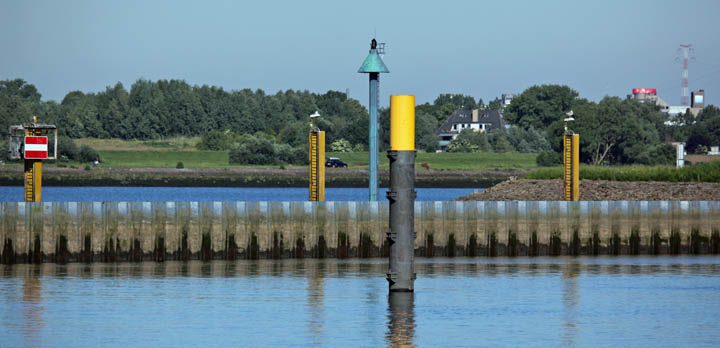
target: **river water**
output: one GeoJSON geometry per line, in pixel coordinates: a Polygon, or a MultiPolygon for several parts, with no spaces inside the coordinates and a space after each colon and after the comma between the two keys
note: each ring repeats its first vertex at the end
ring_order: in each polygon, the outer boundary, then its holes
{"type": "Polygon", "coordinates": [[[285,260],[93,264],[51,264],[0,266],[0,347],[361,347],[591,346],[716,347],[720,341],[720,257],[682,257],[592,258],[570,258],[418,259],[415,294],[388,295],[385,277],[388,263],[384,259],[326,260],[285,260]]]}
{"type": "MultiPolygon", "coordinates": [[[[42,188],[42,200],[48,202],[114,201],[119,202],[160,201],[308,201],[308,188],[282,188],[274,187],[270,188],[226,187],[63,187],[47,186],[42,188]]],[[[483,189],[463,188],[417,188],[417,201],[448,201],[483,189]]],[[[368,188],[326,188],[326,201],[368,201],[368,188]]],[[[23,201],[23,186],[0,186],[0,201],[23,201]]],[[[378,196],[380,200],[386,200],[385,195],[387,188],[378,188],[378,196]]]]}

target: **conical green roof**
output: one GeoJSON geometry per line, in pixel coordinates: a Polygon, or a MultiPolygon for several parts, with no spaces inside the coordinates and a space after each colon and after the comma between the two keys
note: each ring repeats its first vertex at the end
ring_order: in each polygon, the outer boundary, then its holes
{"type": "Polygon", "coordinates": [[[361,66],[358,70],[358,73],[371,73],[375,72],[380,73],[389,73],[388,69],[378,54],[376,49],[371,49],[368,55],[361,66]]]}

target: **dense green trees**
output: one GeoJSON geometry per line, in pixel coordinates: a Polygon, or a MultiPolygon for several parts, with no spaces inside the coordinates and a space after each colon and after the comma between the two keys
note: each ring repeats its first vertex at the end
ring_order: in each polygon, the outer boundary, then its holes
{"type": "MultiPolygon", "coordinates": [[[[355,150],[366,150],[368,145],[368,111],[356,100],[347,98],[344,93],[333,91],[322,94],[290,90],[270,95],[261,90],[246,89],[229,92],[214,86],[192,86],[181,80],[138,80],[127,90],[120,82],[97,93],[84,93],[76,90],[68,93],[59,104],[53,101],[44,102],[34,86],[18,79],[0,82],[0,127],[29,122],[31,115],[39,115],[41,122],[57,124],[61,135],[76,138],[88,137],[132,139],[153,139],[177,136],[203,136],[198,148],[210,150],[228,150],[236,144],[240,135],[262,132],[273,137],[277,143],[287,144],[293,147],[306,146],[309,127],[308,116],[317,110],[322,116],[318,122],[319,128],[327,132],[327,145],[344,138],[355,150]]],[[[485,108],[482,100],[460,94],[440,94],[432,104],[418,105],[416,113],[416,141],[418,149],[433,152],[437,146],[436,129],[457,109],[485,108]]],[[[382,109],[380,113],[380,149],[385,151],[389,144],[389,109],[382,109]]]]}
{"type": "Polygon", "coordinates": [[[509,123],[525,129],[532,127],[536,129],[545,129],[555,121],[562,120],[567,112],[576,104],[577,92],[566,86],[556,85],[545,85],[539,86],[535,85],[527,89],[521,94],[515,97],[504,114],[504,119],[509,123]]]}
{"type": "Polygon", "coordinates": [[[509,152],[538,153],[550,149],[549,144],[542,133],[532,128],[526,130],[512,125],[509,129],[499,129],[495,131],[487,133],[476,133],[469,129],[464,129],[447,147],[447,152],[495,152],[502,153],[509,152]]]}
{"type": "MultiPolygon", "coordinates": [[[[326,145],[343,140],[343,150],[368,150],[368,111],[356,100],[347,98],[344,93],[332,91],[322,94],[291,90],[268,94],[261,90],[244,89],[230,92],[214,86],[192,86],[181,80],[137,81],[127,90],[120,82],[97,93],[69,92],[61,102],[43,101],[35,86],[20,79],[0,81],[0,128],[7,130],[9,125],[30,122],[32,115],[38,115],[42,123],[57,123],[61,135],[71,138],[87,137],[133,139],[151,139],[176,136],[203,136],[197,147],[209,150],[233,150],[237,155],[266,140],[273,144],[273,154],[282,162],[291,163],[298,162],[292,150],[306,147],[309,127],[309,115],[317,110],[323,116],[317,121],[319,128],[327,132],[326,145]],[[254,142],[242,147],[245,140],[254,142]]],[[[505,120],[514,127],[483,135],[464,133],[448,148],[452,151],[545,152],[539,162],[555,163],[562,148],[561,137],[566,112],[573,109],[576,121],[570,124],[571,129],[581,134],[581,161],[594,164],[654,163],[671,163],[670,152],[664,141],[667,137],[677,141],[686,141],[688,152],[720,144],[720,109],[709,105],[696,118],[688,114],[679,116],[674,124],[664,125],[668,117],[651,104],[607,96],[598,102],[589,102],[568,86],[556,85],[532,86],[514,98],[511,104],[503,113],[505,120]]],[[[459,94],[441,94],[431,103],[416,105],[416,144],[418,149],[433,152],[437,146],[436,129],[455,111],[461,109],[502,109],[500,99],[495,98],[486,105],[481,99],[459,94]]],[[[380,150],[385,151],[389,145],[389,109],[381,109],[379,116],[380,150]]],[[[79,156],[80,149],[71,149],[65,157],[79,156]]]]}
{"type": "MultiPolygon", "coordinates": [[[[53,102],[41,102],[40,95],[34,86],[18,79],[0,81],[0,127],[6,129],[11,124],[18,124],[30,121],[32,115],[38,115],[43,123],[57,123],[60,134],[75,138],[86,137],[136,139],[148,139],[177,136],[199,136],[211,131],[231,131],[238,134],[253,134],[260,131],[270,134],[287,136],[302,128],[306,134],[309,115],[318,109],[323,116],[325,129],[332,142],[343,137],[354,144],[367,144],[367,133],[362,134],[362,130],[367,128],[367,110],[356,100],[346,98],[344,93],[332,91],[322,94],[290,90],[269,95],[260,90],[252,91],[248,89],[230,92],[217,87],[201,86],[191,86],[182,80],[136,81],[127,92],[121,82],[98,93],[84,93],[80,91],[73,91],[67,94],[60,104],[53,102]]],[[[297,143],[297,136],[288,139],[297,143]]]]}
{"type": "Polygon", "coordinates": [[[720,108],[711,105],[703,109],[697,116],[698,117],[685,126],[685,134],[687,134],[687,153],[695,153],[698,148],[702,146],[706,148],[720,145],[720,108]]]}
{"type": "MultiPolygon", "coordinates": [[[[592,164],[671,164],[673,159],[671,147],[664,142],[665,135],[673,134],[680,135],[693,131],[684,126],[673,129],[664,124],[668,116],[660,111],[653,103],[641,103],[633,100],[607,96],[597,103],[578,97],[578,93],[566,86],[552,85],[532,86],[515,98],[505,114],[505,119],[509,122],[525,129],[532,127],[543,130],[555,154],[545,153],[538,159],[538,163],[546,165],[557,163],[562,147],[563,121],[568,111],[573,110],[575,121],[569,124],[570,129],[580,134],[580,161],[592,164]]],[[[708,142],[707,138],[699,135],[700,142],[708,142]]],[[[703,129],[710,128],[708,124],[703,124],[703,129]]],[[[697,127],[697,132],[702,133],[701,127],[697,127]]]]}
{"type": "Polygon", "coordinates": [[[273,165],[278,164],[294,164],[298,165],[307,164],[308,160],[307,149],[303,147],[293,147],[287,144],[280,144],[276,143],[273,137],[259,133],[255,135],[242,135],[229,151],[229,162],[236,164],[273,165]]]}

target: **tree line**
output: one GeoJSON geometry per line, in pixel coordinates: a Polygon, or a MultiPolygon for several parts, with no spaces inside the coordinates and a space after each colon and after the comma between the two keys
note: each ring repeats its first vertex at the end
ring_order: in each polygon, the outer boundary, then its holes
{"type": "MultiPolygon", "coordinates": [[[[145,140],[179,136],[204,136],[199,147],[210,150],[229,150],[241,140],[264,141],[272,138],[274,143],[298,147],[305,146],[309,127],[309,115],[318,110],[322,116],[318,122],[319,129],[325,130],[328,144],[341,140],[347,141],[354,150],[367,150],[369,122],[368,110],[357,100],[348,98],[344,92],[330,91],[323,94],[290,90],[267,94],[262,90],[243,89],[238,91],[227,91],[220,87],[210,86],[192,86],[182,80],[166,80],[150,81],[139,78],[128,90],[119,82],[98,93],[69,92],[60,103],[53,101],[42,101],[40,94],[35,86],[21,79],[0,81],[0,127],[6,131],[9,125],[27,123],[33,115],[38,115],[41,122],[57,124],[60,135],[72,138],[112,138],[145,140]]],[[[434,102],[418,105],[416,137],[420,148],[433,152],[437,144],[436,129],[454,111],[461,108],[489,107],[480,100],[459,94],[441,94],[434,102]]],[[[380,112],[380,143],[382,151],[389,146],[389,108],[382,108],[380,112]]],[[[496,98],[489,106],[499,108],[501,102],[496,98]]]]}
{"type": "Polygon", "coordinates": [[[564,119],[569,111],[573,111],[575,121],[569,122],[569,129],[580,134],[580,161],[596,165],[603,164],[673,164],[675,157],[675,152],[669,141],[687,142],[687,152],[696,152],[704,146],[720,145],[720,109],[711,105],[705,108],[695,117],[687,113],[671,119],[653,103],[642,103],[635,100],[607,96],[598,102],[588,101],[568,86],[556,85],[531,86],[514,99],[505,111],[504,118],[508,122],[524,129],[543,129],[552,149],[538,156],[538,164],[559,164],[561,160],[562,142],[561,137],[564,132],[564,119]]]}
{"type": "MultiPolygon", "coordinates": [[[[322,113],[317,126],[325,131],[327,144],[337,143],[345,151],[367,151],[369,120],[367,109],[357,100],[349,98],[343,92],[329,91],[324,94],[290,90],[269,94],[260,89],[229,91],[213,86],[192,86],[182,80],[137,80],[128,90],[119,82],[98,93],[69,92],[61,102],[43,101],[35,86],[21,79],[0,81],[0,127],[6,131],[10,125],[30,122],[32,115],[38,115],[42,123],[56,123],[61,135],[73,138],[113,138],[146,140],[180,136],[201,136],[200,148],[210,150],[234,150],[236,160],[243,162],[243,155],[272,143],[273,154],[267,154],[288,163],[303,162],[300,149],[306,148],[309,125],[309,115],[316,111],[322,113]]],[[[438,148],[437,128],[456,110],[469,109],[502,110],[504,119],[511,127],[487,134],[463,132],[448,147],[448,151],[469,152],[536,152],[540,164],[559,164],[562,147],[563,120],[568,111],[573,110],[576,119],[569,127],[581,135],[581,161],[593,164],[663,164],[672,162],[675,153],[665,140],[685,141],[689,152],[701,151],[713,145],[720,145],[720,109],[709,105],[696,117],[686,114],[675,118],[673,123],[666,124],[668,117],[653,104],[607,96],[598,102],[588,101],[566,85],[542,85],[529,87],[504,110],[498,97],[486,104],[480,99],[461,94],[441,94],[431,103],[416,105],[416,143],[418,149],[430,152],[438,148]]],[[[383,107],[379,114],[380,149],[384,152],[389,146],[390,111],[383,107]]]]}

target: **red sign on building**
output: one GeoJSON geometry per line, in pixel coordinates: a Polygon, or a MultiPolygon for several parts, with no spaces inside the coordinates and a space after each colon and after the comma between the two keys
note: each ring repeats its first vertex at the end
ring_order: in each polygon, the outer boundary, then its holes
{"type": "Polygon", "coordinates": [[[48,137],[44,136],[25,136],[24,153],[24,159],[48,159],[48,137]]]}
{"type": "Polygon", "coordinates": [[[657,93],[656,89],[654,88],[634,88],[632,93],[635,94],[651,94],[656,95],[657,93]]]}

